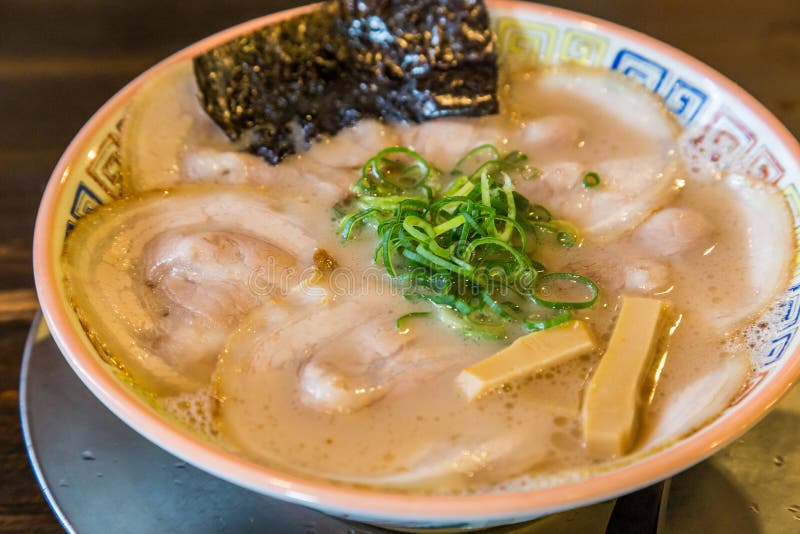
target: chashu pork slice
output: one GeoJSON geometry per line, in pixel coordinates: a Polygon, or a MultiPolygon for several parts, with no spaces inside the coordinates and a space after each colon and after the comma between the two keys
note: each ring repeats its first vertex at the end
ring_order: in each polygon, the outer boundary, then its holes
{"type": "Polygon", "coordinates": [[[80,220],[67,239],[64,258],[65,283],[76,311],[99,350],[122,365],[136,381],[154,392],[166,394],[195,389],[207,383],[228,334],[246,313],[296,282],[290,275],[311,264],[316,242],[289,218],[284,217],[265,193],[256,189],[214,186],[194,186],[171,191],[148,193],[104,206],[80,220]]]}
{"type": "Polygon", "coordinates": [[[626,77],[602,70],[572,66],[547,69],[513,80],[505,98],[506,108],[523,124],[509,140],[509,146],[525,151],[541,172],[539,178],[518,183],[520,192],[551,210],[555,216],[575,224],[585,235],[598,239],[611,239],[636,227],[652,213],[669,203],[673,199],[685,177],[682,161],[675,145],[680,129],[662,101],[626,77]],[[600,185],[587,188],[583,183],[584,175],[591,172],[599,174],[600,185]]]}

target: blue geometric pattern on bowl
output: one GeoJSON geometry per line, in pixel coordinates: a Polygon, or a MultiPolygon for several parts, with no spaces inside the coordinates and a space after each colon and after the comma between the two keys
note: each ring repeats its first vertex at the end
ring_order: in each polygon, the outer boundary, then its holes
{"type": "Polygon", "coordinates": [[[102,205],[103,201],[82,181],[79,183],[74,196],[70,211],[71,218],[67,220],[65,235],[69,233],[74,227],[75,223],[78,219],[94,210],[98,206],[102,205]]]}
{"type": "MultiPolygon", "coordinates": [[[[616,70],[635,80],[652,92],[661,93],[660,89],[669,72],[666,68],[653,60],[627,49],[622,49],[617,54],[611,66],[611,70],[616,70]]],[[[682,78],[676,78],[663,95],[666,105],[684,126],[690,124],[704,106],[709,97],[705,93],[682,78]]]]}
{"type": "Polygon", "coordinates": [[[643,86],[653,92],[658,92],[668,72],[666,68],[652,60],[647,58],[628,49],[622,49],[617,54],[611,66],[611,70],[616,70],[637,81],[643,86]]]}
{"type": "Polygon", "coordinates": [[[90,213],[97,207],[104,204],[96,194],[92,192],[86,184],[82,182],[80,182],[78,187],[69,213],[77,220],[84,215],[90,213]]]}

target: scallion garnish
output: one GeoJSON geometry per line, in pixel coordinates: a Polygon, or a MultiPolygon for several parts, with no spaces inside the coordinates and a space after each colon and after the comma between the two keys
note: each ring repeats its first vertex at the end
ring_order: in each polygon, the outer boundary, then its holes
{"type": "MultiPolygon", "coordinates": [[[[439,319],[467,333],[484,337],[503,338],[512,324],[531,331],[560,324],[570,317],[569,309],[591,306],[598,297],[597,287],[591,280],[574,273],[545,273],[545,268],[530,255],[534,248],[550,241],[569,248],[581,242],[576,228],[567,222],[554,219],[547,209],[530,201],[514,189],[514,179],[529,177],[531,168],[525,155],[516,150],[502,155],[494,145],[481,145],[468,152],[446,176],[434,168],[417,152],[405,147],[393,147],[382,150],[363,166],[360,178],[354,187],[355,199],[347,205],[358,210],[341,216],[339,229],[343,240],[353,239],[358,226],[373,227],[378,238],[374,261],[384,266],[409,300],[429,302],[436,309],[439,319]]],[[[397,325],[401,330],[410,318],[425,316],[430,312],[414,312],[398,318],[397,325]]]]}
{"type": "Polygon", "coordinates": [[[431,168],[426,160],[413,150],[402,147],[391,147],[381,151],[365,163],[362,168],[360,180],[356,183],[356,190],[359,195],[381,197],[390,196],[400,193],[407,194],[418,190],[424,192],[423,197],[429,197],[426,183],[431,174],[431,168]]]}
{"type": "Polygon", "coordinates": [[[405,330],[407,321],[413,318],[426,317],[430,316],[432,312],[411,312],[399,317],[396,322],[397,330],[405,330]]]}
{"type": "Polygon", "coordinates": [[[593,281],[579,274],[571,273],[556,272],[542,275],[538,278],[532,296],[536,303],[547,308],[560,309],[577,309],[589,307],[595,303],[599,295],[599,289],[593,281]]]}
{"type": "Polygon", "coordinates": [[[549,317],[541,317],[542,314],[538,314],[530,316],[524,320],[526,329],[530,331],[537,331],[546,329],[563,323],[571,319],[572,315],[571,311],[567,309],[561,309],[554,315],[551,314],[549,317]]]}
{"type": "Polygon", "coordinates": [[[582,182],[586,188],[593,188],[598,186],[601,182],[599,174],[595,172],[589,172],[584,175],[582,182]]]}

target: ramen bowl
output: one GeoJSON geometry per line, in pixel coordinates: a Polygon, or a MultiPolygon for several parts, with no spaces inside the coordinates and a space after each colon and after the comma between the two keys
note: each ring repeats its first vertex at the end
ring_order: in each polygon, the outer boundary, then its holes
{"type": "MultiPolygon", "coordinates": [[[[178,457],[210,473],[238,485],[269,496],[309,506],[334,515],[389,526],[413,528],[471,528],[523,521],[571,508],[606,500],[662,480],[712,455],[754,425],[787,392],[799,375],[800,271],[795,270],[789,291],[781,298],[778,312],[768,315],[775,337],[753,351],[755,370],[728,407],[700,430],[663,448],[632,458],[629,462],[578,480],[534,490],[466,495],[412,495],[348,487],[292,475],[251,462],[170,423],[120,377],[116,369],[99,354],[84,331],[65,293],[61,261],[65,238],[77,220],[97,207],[123,195],[121,135],[127,105],[139,87],[170,65],[189,58],[244,33],[315,8],[311,6],[262,17],[219,33],[174,54],[137,78],[106,103],[77,134],[52,173],[40,206],[34,235],[34,266],[37,292],[49,329],[69,364],[87,386],[110,410],[143,436],[178,457]]],[[[784,194],[793,214],[795,228],[800,221],[800,147],[788,131],[756,100],[719,73],[683,53],[649,37],[605,21],[572,12],[521,2],[493,1],[490,6],[501,61],[518,65],[583,64],[621,72],[660,97],[685,129],[681,143],[688,165],[739,173],[777,185],[784,194]]]]}

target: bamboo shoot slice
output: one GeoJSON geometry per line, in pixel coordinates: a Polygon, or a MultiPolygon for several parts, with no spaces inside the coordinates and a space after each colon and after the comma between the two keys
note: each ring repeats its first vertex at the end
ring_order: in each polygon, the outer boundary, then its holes
{"type": "Polygon", "coordinates": [[[481,361],[465,369],[457,376],[456,381],[469,400],[474,400],[489,391],[509,382],[563,362],[588,352],[595,348],[595,343],[589,327],[583,321],[573,320],[557,326],[528,334],[519,338],[508,347],[481,361]]]}
{"type": "Polygon", "coordinates": [[[586,389],[583,406],[583,427],[585,444],[590,454],[600,457],[610,457],[625,454],[630,449],[636,433],[642,386],[651,365],[654,348],[659,337],[662,318],[666,305],[664,301],[646,298],[625,296],[623,300],[623,305],[608,347],[586,389]]]}

